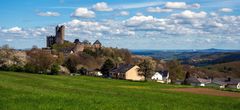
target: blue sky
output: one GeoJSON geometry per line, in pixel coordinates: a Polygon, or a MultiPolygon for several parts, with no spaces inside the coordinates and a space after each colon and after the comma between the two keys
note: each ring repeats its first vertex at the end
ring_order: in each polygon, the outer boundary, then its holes
{"type": "Polygon", "coordinates": [[[30,48],[34,45],[45,48],[47,35],[54,35],[54,27],[57,25],[66,25],[66,32],[65,39],[71,41],[77,38],[84,41],[86,39],[92,42],[98,39],[106,46],[134,49],[203,49],[210,48],[233,49],[240,49],[240,0],[234,0],[159,0],[93,0],[1,0],[0,7],[1,7],[0,14],[0,45],[8,44],[12,47],[20,49],[30,48]]]}

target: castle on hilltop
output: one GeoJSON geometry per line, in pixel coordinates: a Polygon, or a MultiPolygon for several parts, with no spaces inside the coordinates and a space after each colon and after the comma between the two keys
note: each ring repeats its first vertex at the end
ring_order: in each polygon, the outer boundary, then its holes
{"type": "Polygon", "coordinates": [[[47,36],[47,47],[50,47],[55,44],[63,44],[64,42],[65,27],[64,25],[60,26],[57,26],[56,29],[56,35],[54,36],[47,36]]]}
{"type": "MultiPolygon", "coordinates": [[[[82,41],[82,42],[78,39],[74,39],[76,40],[72,43],[74,43],[74,47],[72,47],[68,49],[64,48],[63,52],[64,51],[70,51],[68,52],[73,53],[82,52],[85,48],[89,47],[92,47],[96,49],[98,49],[102,47],[102,45],[99,40],[97,40],[92,44],[87,40],[82,41]]],[[[56,35],[54,36],[47,36],[47,48],[50,48],[55,44],[61,45],[65,43],[63,42],[68,42],[70,41],[65,41],[64,38],[65,30],[65,26],[63,25],[61,26],[56,26],[56,35]]]]}

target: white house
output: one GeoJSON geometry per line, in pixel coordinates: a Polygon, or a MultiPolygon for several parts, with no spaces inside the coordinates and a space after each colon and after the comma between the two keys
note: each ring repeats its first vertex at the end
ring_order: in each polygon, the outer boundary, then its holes
{"type": "Polygon", "coordinates": [[[163,80],[163,79],[162,75],[158,72],[156,72],[152,77],[151,79],[154,80],[163,80]]]}
{"type": "Polygon", "coordinates": [[[169,78],[169,72],[167,71],[159,71],[161,72],[156,72],[151,78],[152,80],[156,80],[157,82],[164,83],[170,83],[171,81],[169,78]]]}

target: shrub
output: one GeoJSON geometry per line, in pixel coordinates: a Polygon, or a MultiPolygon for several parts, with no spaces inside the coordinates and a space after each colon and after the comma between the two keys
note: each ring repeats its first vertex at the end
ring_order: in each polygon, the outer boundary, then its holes
{"type": "Polygon", "coordinates": [[[51,68],[51,72],[50,75],[54,75],[58,74],[60,70],[60,66],[57,64],[53,64],[51,68]]]}

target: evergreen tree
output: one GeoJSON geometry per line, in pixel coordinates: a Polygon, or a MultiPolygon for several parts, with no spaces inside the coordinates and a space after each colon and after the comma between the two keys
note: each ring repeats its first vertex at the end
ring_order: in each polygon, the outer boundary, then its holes
{"type": "Polygon", "coordinates": [[[101,68],[101,73],[102,73],[104,77],[109,77],[110,75],[110,70],[114,68],[114,64],[112,60],[108,59],[104,62],[104,63],[101,68]]]}

